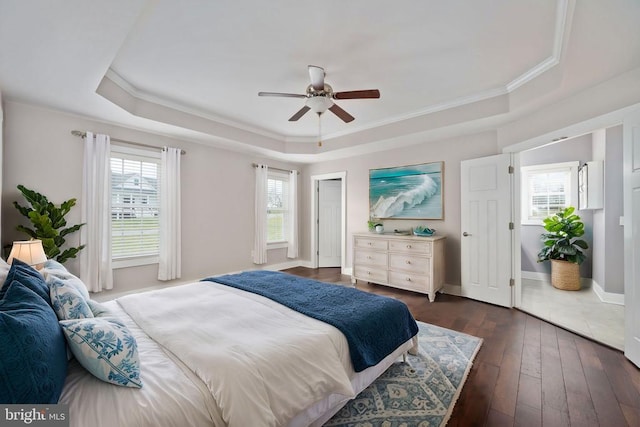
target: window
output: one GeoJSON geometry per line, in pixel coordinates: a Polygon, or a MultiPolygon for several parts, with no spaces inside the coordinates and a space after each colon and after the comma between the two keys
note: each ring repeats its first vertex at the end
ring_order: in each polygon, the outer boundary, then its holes
{"type": "Polygon", "coordinates": [[[117,146],[112,146],[110,162],[111,166],[112,234],[112,258],[114,267],[119,267],[157,263],[159,252],[159,196],[158,189],[160,169],[160,156],[157,152],[117,146]]]}
{"type": "Polygon", "coordinates": [[[289,178],[288,173],[284,173],[275,171],[269,171],[267,182],[267,244],[286,243],[288,239],[287,232],[288,228],[287,225],[289,220],[288,195],[289,178]]]}
{"type": "Polygon", "coordinates": [[[522,208],[521,217],[523,225],[541,225],[543,219],[577,203],[577,174],[578,162],[560,163],[521,167],[522,178],[521,187],[522,208]]]}

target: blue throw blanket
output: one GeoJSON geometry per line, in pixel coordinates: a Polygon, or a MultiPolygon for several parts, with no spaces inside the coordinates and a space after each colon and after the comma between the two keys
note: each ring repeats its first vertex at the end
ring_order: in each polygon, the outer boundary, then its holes
{"type": "Polygon", "coordinates": [[[279,272],[267,271],[250,271],[242,273],[202,279],[219,283],[263,296],[310,317],[320,320],[337,328],[344,334],[348,342],[352,363],[355,371],[359,372],[378,363],[399,346],[414,336],[418,331],[417,324],[405,304],[398,300],[361,291],[354,288],[332,285],[279,272]]]}

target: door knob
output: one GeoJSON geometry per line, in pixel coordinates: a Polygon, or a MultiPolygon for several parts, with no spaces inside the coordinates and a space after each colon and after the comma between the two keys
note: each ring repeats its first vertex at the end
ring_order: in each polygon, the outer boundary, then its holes
{"type": "Polygon", "coordinates": [[[463,232],[463,235],[464,237],[471,236],[471,234],[466,232],[463,232]]]}

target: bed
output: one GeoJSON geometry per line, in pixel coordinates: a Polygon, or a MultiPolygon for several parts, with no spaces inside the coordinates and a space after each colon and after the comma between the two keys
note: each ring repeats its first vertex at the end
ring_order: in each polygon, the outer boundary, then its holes
{"type": "MultiPolygon", "coordinates": [[[[59,403],[69,404],[71,426],[264,426],[295,426],[322,425],[347,402],[370,384],[403,354],[416,346],[416,334],[410,334],[374,364],[367,366],[351,358],[351,340],[337,327],[316,319],[256,293],[213,281],[200,281],[184,285],[127,296],[99,305],[97,316],[116,319],[127,328],[137,343],[141,388],[122,387],[97,379],[75,359],[70,360],[59,403]]],[[[281,272],[267,277],[271,281],[292,277],[281,272]]],[[[392,306],[407,308],[403,303],[393,300],[392,306]]],[[[367,313],[371,320],[375,325],[377,313],[367,313]]],[[[336,285],[320,284],[328,289],[342,288],[336,285]]]]}

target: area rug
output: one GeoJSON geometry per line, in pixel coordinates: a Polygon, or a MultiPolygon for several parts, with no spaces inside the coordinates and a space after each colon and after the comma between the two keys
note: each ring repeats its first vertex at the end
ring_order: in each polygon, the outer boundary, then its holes
{"type": "Polygon", "coordinates": [[[474,359],[482,344],[482,339],[437,326],[419,322],[419,352],[417,356],[408,355],[406,362],[397,361],[372,384],[346,405],[331,419],[324,425],[328,426],[363,427],[409,427],[444,426],[448,420],[470,370],[474,359]]]}

